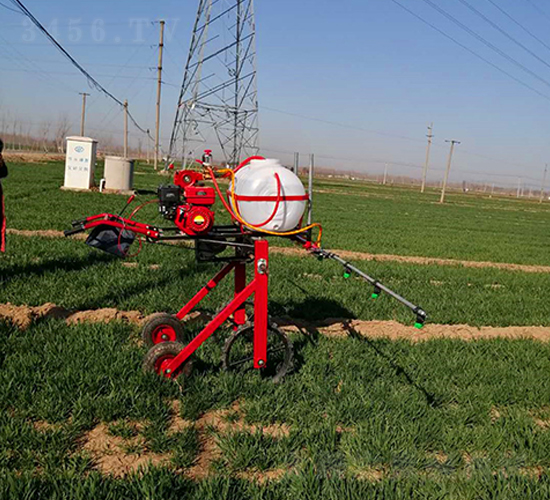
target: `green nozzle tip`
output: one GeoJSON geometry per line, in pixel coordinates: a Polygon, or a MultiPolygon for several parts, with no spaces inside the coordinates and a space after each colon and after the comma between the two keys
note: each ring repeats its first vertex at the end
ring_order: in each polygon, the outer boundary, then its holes
{"type": "Polygon", "coordinates": [[[372,296],[373,299],[377,299],[379,296],[379,294],[377,293],[373,293],[372,296]]]}
{"type": "Polygon", "coordinates": [[[418,329],[422,329],[424,325],[423,324],[423,323],[416,322],[414,326],[414,327],[418,329]]]}
{"type": "Polygon", "coordinates": [[[350,278],[351,274],[349,272],[345,272],[343,276],[346,279],[350,278]]]}

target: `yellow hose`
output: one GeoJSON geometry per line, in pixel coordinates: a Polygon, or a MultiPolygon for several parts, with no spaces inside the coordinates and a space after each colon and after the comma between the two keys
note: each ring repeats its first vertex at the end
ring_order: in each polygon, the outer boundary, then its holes
{"type": "Polygon", "coordinates": [[[304,233],[314,228],[318,228],[319,232],[317,237],[316,244],[320,246],[322,235],[322,226],[318,223],[314,223],[306,227],[291,231],[283,232],[276,232],[267,230],[253,225],[247,222],[241,217],[237,206],[235,194],[235,173],[230,168],[217,171],[224,174],[230,173],[232,181],[231,192],[231,202],[233,206],[233,211],[227,204],[215,178],[215,173],[209,166],[207,169],[211,177],[217,192],[225,207],[232,217],[239,221],[244,226],[257,232],[275,236],[292,236],[304,233]]]}

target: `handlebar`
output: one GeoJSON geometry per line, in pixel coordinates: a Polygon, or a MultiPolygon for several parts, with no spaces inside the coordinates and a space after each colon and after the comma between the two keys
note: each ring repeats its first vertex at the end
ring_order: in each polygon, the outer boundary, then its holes
{"type": "Polygon", "coordinates": [[[79,227],[64,231],[65,238],[85,231],[84,227],[81,226],[79,227]]]}

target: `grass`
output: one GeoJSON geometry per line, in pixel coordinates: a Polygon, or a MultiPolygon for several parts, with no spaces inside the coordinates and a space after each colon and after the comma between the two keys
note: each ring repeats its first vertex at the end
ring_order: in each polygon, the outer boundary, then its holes
{"type": "MultiPolygon", "coordinates": [[[[63,320],[38,321],[24,332],[0,321],[0,498],[149,499],[354,499],[371,498],[482,499],[549,498],[550,454],[550,345],[524,340],[486,340],[467,343],[440,339],[419,344],[357,338],[335,339],[292,336],[296,351],[295,371],[280,386],[250,374],[243,377],[220,371],[221,348],[228,332],[221,332],[198,350],[195,373],[178,385],[141,372],[143,352],[137,327],[121,323],[67,326],[63,320]],[[169,454],[170,463],[123,478],[104,476],[82,444],[89,432],[103,422],[112,437],[125,440],[127,453],[169,454]],[[189,427],[170,432],[175,400],[180,400],[181,417],[192,421],[212,410],[230,408],[238,400],[243,414],[227,417],[229,429],[189,427]],[[211,463],[212,477],[195,482],[181,472],[192,466],[208,438],[222,451],[211,463]],[[289,435],[271,436],[260,428],[278,423],[288,425],[289,435]],[[288,473],[274,482],[256,483],[249,477],[281,471],[288,473]],[[232,426],[240,419],[260,426],[255,432],[232,426]]],[[[354,250],[548,265],[546,223],[550,215],[546,205],[506,198],[490,199],[451,193],[448,206],[438,206],[433,192],[423,197],[409,189],[325,180],[318,185],[316,216],[327,226],[327,245],[354,250]]],[[[147,247],[127,268],[123,262],[89,249],[81,241],[9,235],[9,253],[0,257],[0,303],[39,305],[49,302],[74,310],[114,307],[144,312],[175,311],[218,269],[213,265],[196,266],[192,252],[159,246],[147,247]]],[[[357,265],[426,309],[434,323],[484,325],[550,325],[549,275],[503,270],[371,262],[357,265]]],[[[272,315],[317,320],[329,318],[394,319],[411,325],[414,319],[407,310],[387,297],[372,301],[370,288],[357,279],[343,280],[342,269],[332,262],[319,263],[315,259],[272,255],[270,305],[272,315]]],[[[13,165],[6,185],[9,227],[23,229],[65,229],[72,218],[121,207],[122,196],[59,192],[62,167],[55,164],[13,165]]],[[[203,305],[212,312],[225,301],[232,285],[228,280],[203,305]]],[[[153,187],[160,179],[140,166],[136,178],[139,187],[153,187]]],[[[146,215],[155,221],[154,206],[146,215]]],[[[201,325],[188,325],[190,334],[201,325]]]]}
{"type": "Polygon", "coordinates": [[[546,471],[550,465],[550,431],[545,423],[550,417],[550,346],[526,341],[493,340],[470,343],[442,340],[417,345],[404,342],[318,339],[314,344],[296,336],[299,358],[294,374],[278,387],[255,376],[236,377],[218,370],[221,345],[212,341],[199,353],[202,369],[185,381],[185,391],[180,393],[176,384],[144,374],[136,368],[144,350],[134,343],[135,329],[121,324],[70,327],[54,320],[33,326],[24,333],[2,324],[0,440],[4,446],[0,459],[0,492],[3,498],[40,497],[86,498],[111,498],[121,491],[131,499],[150,490],[151,498],[169,498],[181,491],[194,498],[277,498],[336,498],[345,491],[349,498],[361,498],[368,492],[388,498],[404,498],[408,490],[426,498],[515,498],[530,490],[537,499],[548,493],[546,471]],[[156,452],[175,451],[175,467],[189,467],[198,452],[197,436],[192,429],[168,437],[165,433],[171,400],[180,398],[183,416],[191,418],[211,409],[228,407],[239,398],[246,421],[267,425],[279,421],[289,426],[290,436],[277,438],[244,431],[216,433],[222,456],[214,466],[214,478],[193,484],[170,466],[123,480],[100,478],[88,456],[78,450],[82,435],[100,421],[111,423],[111,431],[128,438],[135,435],[117,421],[151,422],[144,430],[145,446],[156,452]],[[265,471],[281,468],[292,473],[275,485],[256,485],[235,478],[234,472],[265,471]],[[38,431],[32,422],[47,421],[58,425],[38,431]],[[507,496],[493,496],[502,489],[507,496]],[[541,480],[529,474],[543,473],[541,480]]]}

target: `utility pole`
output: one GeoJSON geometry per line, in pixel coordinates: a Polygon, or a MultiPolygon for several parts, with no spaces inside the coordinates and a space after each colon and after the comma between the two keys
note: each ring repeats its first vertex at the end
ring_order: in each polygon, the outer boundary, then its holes
{"type": "Polygon", "coordinates": [[[85,93],[80,93],[78,94],[82,96],[82,108],[81,121],[80,136],[84,138],[85,130],[85,124],[86,104],[86,100],[89,95],[90,97],[90,94],[83,92],[85,93]]]}
{"type": "Polygon", "coordinates": [[[308,186],[309,201],[308,222],[309,226],[312,222],[312,208],[313,188],[314,166],[314,154],[311,154],[310,157],[309,167],[308,186]]]}
{"type": "Polygon", "coordinates": [[[158,166],[160,135],[160,126],[161,104],[162,75],[162,72],[164,41],[165,20],[160,20],[160,37],[159,46],[158,69],[157,97],[156,110],[156,130],[155,141],[154,164],[154,169],[157,170],[158,166]]]}
{"type": "Polygon", "coordinates": [[[124,158],[128,158],[128,102],[126,99],[124,102],[124,158]]]}
{"type": "Polygon", "coordinates": [[[460,142],[455,140],[447,140],[444,142],[447,142],[451,144],[451,145],[446,171],[443,183],[440,201],[440,203],[444,203],[446,190],[450,171],[455,144],[460,144],[460,142]]]}
{"type": "Polygon", "coordinates": [[[300,154],[297,152],[295,153],[294,154],[294,170],[293,170],[296,175],[299,175],[299,158],[300,154]]]}
{"type": "Polygon", "coordinates": [[[521,190],[522,180],[523,179],[519,178],[518,179],[517,196],[515,197],[520,198],[521,194],[521,190]]]}
{"type": "Polygon", "coordinates": [[[387,181],[388,168],[388,164],[386,162],[385,167],[383,181],[383,185],[386,185],[387,181]]]}
{"type": "Polygon", "coordinates": [[[542,203],[544,198],[544,193],[546,180],[548,169],[548,164],[546,164],[545,167],[541,188],[539,203],[542,203]]]}
{"type": "Polygon", "coordinates": [[[431,144],[432,144],[433,132],[433,122],[428,128],[428,142],[426,156],[425,167],[424,165],[422,184],[421,189],[421,193],[425,192],[427,173],[429,164],[431,144]]]}

